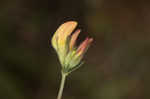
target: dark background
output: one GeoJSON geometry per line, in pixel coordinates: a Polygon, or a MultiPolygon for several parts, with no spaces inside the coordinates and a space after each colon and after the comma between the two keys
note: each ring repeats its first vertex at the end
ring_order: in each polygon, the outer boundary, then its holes
{"type": "Polygon", "coordinates": [[[85,63],[81,68],[71,74],[67,79],[63,95],[63,99],[150,99],[150,52],[150,2],[146,0],[78,0],[0,0],[0,99],[56,99],[57,94],[59,87],[61,75],[60,74],[60,65],[56,53],[52,47],[50,41],[52,36],[60,24],[69,20],[76,20],[79,24],[78,28],[82,28],[82,33],[80,34],[79,41],[82,41],[86,36],[90,36],[94,38],[94,42],[93,43],[84,57],[85,63]]]}

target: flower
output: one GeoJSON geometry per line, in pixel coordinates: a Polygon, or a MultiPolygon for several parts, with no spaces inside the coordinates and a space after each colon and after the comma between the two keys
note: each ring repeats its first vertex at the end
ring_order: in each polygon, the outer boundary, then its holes
{"type": "Polygon", "coordinates": [[[92,38],[88,38],[88,37],[80,44],[78,48],[76,46],[76,42],[77,38],[79,35],[81,31],[82,30],[78,29],[72,34],[71,33],[73,32],[77,25],[77,22],[75,21],[69,21],[67,22],[66,22],[60,26],[54,34],[52,38],[52,45],[53,47],[56,51],[58,55],[60,62],[62,66],[62,71],[65,73],[69,73],[76,69],[80,66],[82,62],[81,61],[83,57],[83,56],[87,50],[89,46],[93,40],[92,38]]]}

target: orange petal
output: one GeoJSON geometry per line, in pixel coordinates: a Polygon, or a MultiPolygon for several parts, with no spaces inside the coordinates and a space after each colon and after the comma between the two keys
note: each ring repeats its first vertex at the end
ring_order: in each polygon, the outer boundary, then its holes
{"type": "Polygon", "coordinates": [[[71,38],[69,48],[70,46],[70,50],[73,49],[74,46],[76,42],[78,36],[81,31],[82,30],[77,29],[79,30],[76,30],[73,34],[71,38]]]}
{"type": "Polygon", "coordinates": [[[76,27],[77,26],[77,22],[73,21],[69,21],[63,24],[57,29],[56,34],[58,35],[58,39],[65,40],[66,40],[66,39],[72,32],[76,27]]]}

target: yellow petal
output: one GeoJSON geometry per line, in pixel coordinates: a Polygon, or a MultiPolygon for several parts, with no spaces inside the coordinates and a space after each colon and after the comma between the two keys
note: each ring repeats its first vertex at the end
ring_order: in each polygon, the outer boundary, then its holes
{"type": "Polygon", "coordinates": [[[58,31],[57,29],[56,34],[58,34],[58,45],[60,48],[64,48],[66,43],[67,38],[73,31],[77,25],[77,22],[73,21],[68,21],[70,22],[67,22],[61,25],[59,29],[58,27],[58,31]]]}
{"type": "Polygon", "coordinates": [[[63,48],[64,50],[66,42],[68,36],[70,35],[77,25],[77,22],[75,21],[70,21],[66,22],[59,27],[55,33],[52,39],[52,44],[55,49],[58,48],[56,47],[63,48]]]}

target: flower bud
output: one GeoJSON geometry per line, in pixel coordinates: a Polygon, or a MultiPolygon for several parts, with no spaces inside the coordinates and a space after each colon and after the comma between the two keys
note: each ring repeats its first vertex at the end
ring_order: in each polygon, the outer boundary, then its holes
{"type": "Polygon", "coordinates": [[[87,38],[82,42],[78,48],[75,47],[77,46],[75,46],[77,38],[80,33],[81,30],[79,29],[75,31],[71,36],[72,31],[73,32],[77,25],[77,22],[75,21],[69,21],[65,23],[60,26],[54,34],[52,38],[52,45],[53,47],[56,51],[58,55],[60,62],[62,66],[62,71],[66,73],[70,73],[71,72],[75,69],[78,68],[81,63],[82,58],[84,54],[87,50],[89,46],[93,40],[92,38],[87,38]]]}

